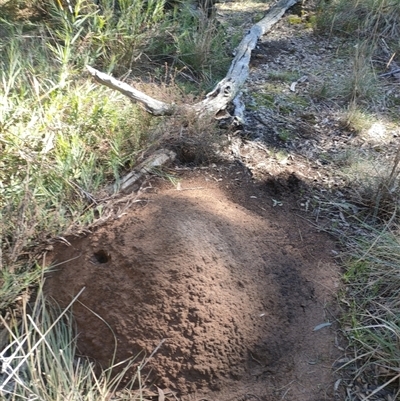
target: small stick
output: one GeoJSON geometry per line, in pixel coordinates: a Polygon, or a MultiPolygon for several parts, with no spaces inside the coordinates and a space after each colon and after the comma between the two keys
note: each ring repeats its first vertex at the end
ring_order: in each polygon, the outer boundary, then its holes
{"type": "Polygon", "coordinates": [[[393,76],[395,74],[400,73],[400,68],[396,69],[390,72],[381,74],[378,76],[380,77],[393,76]]]}

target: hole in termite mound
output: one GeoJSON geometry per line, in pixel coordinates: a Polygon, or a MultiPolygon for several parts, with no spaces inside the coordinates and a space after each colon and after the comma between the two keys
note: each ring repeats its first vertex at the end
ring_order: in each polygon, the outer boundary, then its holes
{"type": "Polygon", "coordinates": [[[107,263],[111,260],[111,256],[110,255],[107,251],[103,250],[100,250],[94,253],[94,258],[98,263],[103,264],[107,263]]]}

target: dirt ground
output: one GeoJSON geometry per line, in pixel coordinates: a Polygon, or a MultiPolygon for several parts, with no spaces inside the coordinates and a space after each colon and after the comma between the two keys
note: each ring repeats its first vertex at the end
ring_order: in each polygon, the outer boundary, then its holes
{"type": "Polygon", "coordinates": [[[178,170],[179,186],[155,178],[120,217],[96,229],[84,238],[69,239],[71,245],[59,244],[53,253],[53,260],[60,264],[47,280],[47,292],[65,306],[81,288],[86,287],[80,299],[84,307],[78,303],[73,307],[78,326],[80,352],[107,367],[112,359],[116,339],[118,361],[145,351],[147,357],[163,341],[160,347],[145,369],[150,374],[146,384],[154,383],[165,391],[172,390],[181,400],[287,400],[306,401],[333,400],[334,377],[331,364],[340,356],[337,346],[335,315],[335,295],[338,290],[340,272],[333,259],[335,245],[328,236],[319,232],[301,215],[296,199],[302,187],[301,181],[294,175],[272,181],[254,182],[246,169],[234,163],[202,169],[178,170]],[[332,325],[317,329],[324,322],[332,325]]]}

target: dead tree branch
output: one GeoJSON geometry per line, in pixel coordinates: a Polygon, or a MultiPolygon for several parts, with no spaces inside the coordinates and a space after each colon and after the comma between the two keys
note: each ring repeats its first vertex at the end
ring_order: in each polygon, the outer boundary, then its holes
{"type": "Polygon", "coordinates": [[[87,69],[97,82],[110,88],[118,91],[133,101],[139,102],[144,106],[145,110],[152,114],[156,116],[166,115],[170,115],[174,114],[176,108],[174,104],[169,104],[155,99],[136,89],[130,85],[119,80],[107,74],[101,72],[92,67],[87,65],[87,69]]]}
{"type": "Polygon", "coordinates": [[[99,83],[112,89],[117,90],[134,101],[141,103],[147,112],[157,116],[170,115],[181,112],[184,110],[189,110],[193,111],[200,117],[207,115],[211,115],[215,116],[218,112],[225,110],[228,105],[234,100],[249,74],[249,66],[251,55],[260,37],[270,30],[273,25],[277,23],[287,10],[301,0],[279,0],[268,12],[264,18],[253,26],[242,40],[237,49],[236,53],[226,77],[221,80],[211,92],[207,94],[205,100],[193,105],[184,105],[180,106],[159,101],[134,88],[130,85],[116,79],[89,66],[87,66],[88,71],[95,79],[99,83]]]}

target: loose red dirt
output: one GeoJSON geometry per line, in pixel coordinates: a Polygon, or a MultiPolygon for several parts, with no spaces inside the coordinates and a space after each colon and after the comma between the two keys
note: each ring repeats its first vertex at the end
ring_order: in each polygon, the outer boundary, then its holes
{"type": "Polygon", "coordinates": [[[310,401],[333,400],[334,377],[331,367],[339,352],[336,347],[335,302],[340,273],[333,259],[334,244],[327,235],[319,232],[301,215],[296,195],[301,192],[302,182],[294,175],[255,183],[245,169],[234,164],[205,169],[183,170],[176,173],[180,186],[155,178],[123,214],[99,227],[83,238],[69,238],[70,246],[58,244],[53,252],[53,263],[60,263],[47,279],[47,290],[61,305],[65,305],[85,286],[79,302],[74,305],[80,352],[106,367],[110,364],[117,340],[116,358],[118,362],[142,352],[148,356],[164,340],[144,370],[149,374],[146,384],[174,391],[179,400],[265,400],[310,401]],[[327,322],[334,324],[314,331],[314,327],[327,322]]]}

